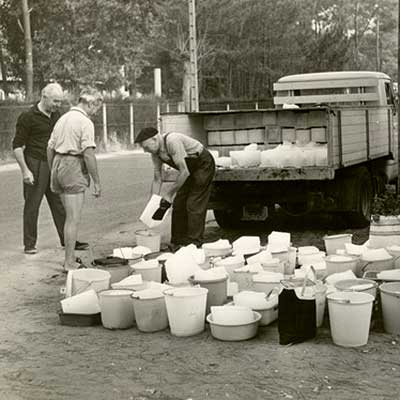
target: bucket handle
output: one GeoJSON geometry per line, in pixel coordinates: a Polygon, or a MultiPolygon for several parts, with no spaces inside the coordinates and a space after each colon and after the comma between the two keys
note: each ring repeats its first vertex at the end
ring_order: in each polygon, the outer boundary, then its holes
{"type": "Polygon", "coordinates": [[[351,300],[349,299],[332,299],[332,301],[333,301],[340,304],[351,304],[351,300]]]}
{"type": "Polygon", "coordinates": [[[364,278],[369,279],[367,278],[372,279],[378,279],[377,276],[378,271],[374,271],[370,270],[371,271],[365,271],[362,276],[364,278]],[[371,276],[368,275],[372,274],[371,275],[371,276]]]}
{"type": "Polygon", "coordinates": [[[279,293],[280,289],[277,287],[272,288],[267,294],[266,292],[265,300],[266,298],[267,302],[274,293],[279,293]]]}
{"type": "Polygon", "coordinates": [[[388,295],[393,297],[398,298],[400,299],[400,293],[396,292],[398,293],[389,292],[385,291],[383,292],[388,295]]]}
{"type": "Polygon", "coordinates": [[[304,295],[307,282],[310,281],[314,283],[316,283],[316,273],[315,269],[313,265],[310,265],[310,268],[308,269],[304,278],[304,281],[301,292],[301,296],[303,297],[304,295]],[[311,281],[308,277],[310,271],[312,272],[314,277],[314,281],[311,281]]]}
{"type": "Polygon", "coordinates": [[[367,262],[363,267],[362,265],[361,271],[364,272],[365,272],[366,267],[371,264],[372,264],[372,261],[367,262]]]}

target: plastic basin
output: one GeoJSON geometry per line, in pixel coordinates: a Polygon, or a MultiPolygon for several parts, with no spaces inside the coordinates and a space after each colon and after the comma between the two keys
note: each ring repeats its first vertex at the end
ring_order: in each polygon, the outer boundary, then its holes
{"type": "Polygon", "coordinates": [[[227,325],[216,323],[214,322],[212,314],[207,315],[207,321],[210,325],[211,333],[213,337],[219,340],[224,341],[241,341],[250,339],[256,336],[258,332],[258,328],[261,318],[261,314],[257,312],[253,311],[252,321],[245,324],[235,325],[227,325]]]}

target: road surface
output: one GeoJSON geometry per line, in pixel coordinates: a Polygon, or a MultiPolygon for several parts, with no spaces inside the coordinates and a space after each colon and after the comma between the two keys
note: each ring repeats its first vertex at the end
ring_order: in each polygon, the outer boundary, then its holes
{"type": "MultiPolygon", "coordinates": [[[[98,161],[99,169],[103,189],[102,198],[96,199],[87,191],[79,238],[86,241],[99,239],[118,226],[137,221],[148,198],[152,174],[152,164],[149,156],[145,154],[135,153],[118,154],[107,158],[100,157],[98,161]]],[[[22,244],[22,218],[23,204],[21,175],[19,169],[8,166],[0,171],[0,250],[13,252],[17,248],[23,249],[22,244]]],[[[47,203],[44,198],[40,211],[38,233],[39,231],[38,249],[44,249],[60,245],[47,203]]]]}

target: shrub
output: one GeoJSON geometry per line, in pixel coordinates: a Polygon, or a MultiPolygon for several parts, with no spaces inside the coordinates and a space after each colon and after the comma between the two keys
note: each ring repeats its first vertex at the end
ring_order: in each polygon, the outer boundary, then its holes
{"type": "Polygon", "coordinates": [[[372,206],[372,216],[374,220],[379,220],[379,216],[395,216],[400,215],[400,196],[395,190],[391,189],[386,189],[383,193],[375,196],[372,206]]]}

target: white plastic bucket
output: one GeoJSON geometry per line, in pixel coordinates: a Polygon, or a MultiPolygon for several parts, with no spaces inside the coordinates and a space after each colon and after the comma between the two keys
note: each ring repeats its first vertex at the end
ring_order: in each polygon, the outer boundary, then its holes
{"type": "Polygon", "coordinates": [[[332,339],[335,344],[346,347],[354,347],[366,345],[368,341],[372,309],[374,297],[368,293],[354,292],[334,292],[327,296],[328,301],[329,315],[332,339]]]}
{"type": "Polygon", "coordinates": [[[357,278],[355,279],[349,279],[337,281],[334,285],[337,290],[342,291],[353,291],[362,292],[370,294],[376,298],[376,292],[377,284],[375,281],[368,279],[357,278]]]}
{"type": "Polygon", "coordinates": [[[174,336],[191,336],[200,333],[204,330],[206,305],[208,289],[199,287],[184,287],[180,288],[172,288],[164,291],[167,311],[171,332],[174,336]]]}
{"type": "Polygon", "coordinates": [[[100,312],[99,300],[95,291],[92,289],[62,300],[61,301],[61,305],[63,313],[80,314],[95,314],[100,312]]]}
{"type": "Polygon", "coordinates": [[[382,309],[384,328],[385,331],[392,334],[400,334],[400,282],[392,282],[388,283],[384,283],[379,287],[381,296],[382,309]]]}
{"type": "Polygon", "coordinates": [[[234,270],[243,267],[245,262],[244,258],[240,256],[231,256],[218,261],[215,264],[216,267],[224,267],[228,274],[230,279],[234,282],[235,277],[234,270]]]}
{"type": "Polygon", "coordinates": [[[166,329],[168,326],[168,319],[164,295],[160,291],[152,289],[146,289],[132,294],[131,297],[132,297],[137,329],[143,332],[154,332],[166,329]]]}
{"type": "Polygon", "coordinates": [[[118,282],[124,279],[129,276],[130,272],[130,267],[128,261],[126,264],[121,263],[121,264],[98,265],[96,265],[96,268],[110,273],[110,284],[118,282]]]}
{"type": "Polygon", "coordinates": [[[288,256],[288,262],[285,266],[284,274],[287,275],[293,275],[296,266],[297,258],[297,248],[295,247],[289,247],[288,256]]]}
{"type": "Polygon", "coordinates": [[[336,235],[324,236],[324,241],[327,254],[328,255],[336,254],[337,249],[345,249],[345,243],[351,243],[352,235],[353,234],[338,234],[336,235]]]}
{"type": "Polygon", "coordinates": [[[322,284],[319,284],[311,286],[306,286],[303,297],[301,294],[302,288],[301,287],[295,289],[298,298],[302,299],[306,299],[315,298],[316,302],[316,324],[317,328],[321,327],[323,323],[326,305],[326,297],[327,287],[322,284]]]}
{"type": "Polygon", "coordinates": [[[394,269],[394,257],[390,255],[390,258],[380,260],[368,261],[363,258],[363,256],[362,255],[359,261],[356,275],[360,277],[362,277],[365,273],[370,271],[375,272],[380,272],[386,270],[394,269]]]}
{"type": "Polygon", "coordinates": [[[269,272],[281,273],[284,274],[288,262],[284,262],[277,260],[279,259],[273,259],[278,261],[276,262],[264,262],[261,264],[263,268],[264,271],[269,272]]]}
{"type": "Polygon", "coordinates": [[[107,289],[111,286],[110,285],[111,274],[107,271],[91,268],[85,269],[80,269],[69,272],[67,280],[67,289],[66,287],[67,296],[71,295],[71,296],[93,289],[96,293],[107,289]]]}
{"type": "Polygon", "coordinates": [[[397,216],[386,216],[384,217],[380,217],[378,221],[372,219],[370,224],[369,239],[369,247],[374,248],[383,248],[387,246],[400,245],[400,218],[397,216]]]}
{"type": "Polygon", "coordinates": [[[389,246],[385,248],[391,256],[394,257],[394,268],[396,269],[400,269],[400,246],[389,246]]]}
{"type": "Polygon", "coordinates": [[[253,286],[253,290],[257,292],[261,292],[268,293],[275,288],[281,288],[281,285],[280,280],[284,278],[282,277],[273,278],[266,276],[268,275],[261,274],[257,274],[252,276],[253,286]]]}
{"type": "Polygon", "coordinates": [[[289,254],[289,250],[283,250],[285,251],[280,251],[274,252],[276,251],[271,251],[271,253],[272,257],[280,260],[280,261],[284,263],[288,262],[289,254]]]}
{"type": "Polygon", "coordinates": [[[133,291],[119,289],[106,290],[99,293],[102,323],[105,328],[110,329],[124,329],[132,327],[135,320],[135,316],[131,298],[133,291]]]}
{"type": "Polygon", "coordinates": [[[193,285],[197,285],[197,284],[201,287],[208,289],[207,299],[206,312],[208,315],[211,306],[218,306],[226,303],[227,299],[227,287],[228,275],[222,278],[205,280],[194,279],[194,277],[190,277],[189,280],[193,285]]]}
{"type": "Polygon", "coordinates": [[[160,233],[156,232],[152,230],[137,230],[135,233],[137,246],[143,246],[149,248],[152,252],[156,252],[160,251],[161,237],[160,233]]]}
{"type": "Polygon", "coordinates": [[[356,273],[358,268],[359,262],[359,258],[354,256],[346,255],[345,256],[341,255],[330,255],[325,258],[326,267],[326,271],[327,275],[331,275],[335,273],[340,273],[345,271],[350,270],[354,273],[356,273]]]}
{"type": "Polygon", "coordinates": [[[253,282],[253,278],[257,273],[258,272],[242,271],[234,271],[233,277],[234,275],[233,281],[238,283],[239,291],[248,290],[253,290],[254,286],[253,282]]]}
{"type": "Polygon", "coordinates": [[[154,259],[155,260],[142,261],[131,266],[132,275],[141,274],[143,281],[148,281],[161,282],[162,268],[158,260],[154,259]]]}

